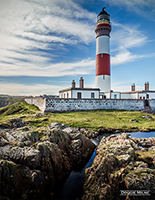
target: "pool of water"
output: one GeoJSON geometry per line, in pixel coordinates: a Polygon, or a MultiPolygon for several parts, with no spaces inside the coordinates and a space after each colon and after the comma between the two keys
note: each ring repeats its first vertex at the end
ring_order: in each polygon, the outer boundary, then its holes
{"type": "Polygon", "coordinates": [[[130,137],[139,138],[144,138],[155,137],[155,132],[134,132],[132,133],[128,133],[130,137]]]}

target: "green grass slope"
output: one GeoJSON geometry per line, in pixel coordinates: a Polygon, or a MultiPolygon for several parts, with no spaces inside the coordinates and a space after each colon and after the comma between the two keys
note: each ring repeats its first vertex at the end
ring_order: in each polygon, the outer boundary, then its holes
{"type": "Polygon", "coordinates": [[[47,113],[44,115],[39,115],[37,114],[42,112],[34,105],[30,105],[23,101],[24,102],[18,102],[8,106],[1,108],[0,109],[0,126],[6,125],[10,126],[10,120],[14,118],[22,118],[25,122],[30,124],[32,126],[38,126],[38,127],[51,125],[50,124],[53,122],[59,122],[62,124],[66,124],[73,127],[84,127],[90,129],[96,130],[105,129],[117,129],[133,131],[148,131],[155,130],[155,116],[151,114],[150,114],[154,120],[141,118],[143,115],[147,115],[147,114],[140,112],[135,111],[113,110],[103,110],[83,111],[63,113],[47,113]],[[137,120],[138,122],[133,121],[129,120],[133,118],[137,120]]]}

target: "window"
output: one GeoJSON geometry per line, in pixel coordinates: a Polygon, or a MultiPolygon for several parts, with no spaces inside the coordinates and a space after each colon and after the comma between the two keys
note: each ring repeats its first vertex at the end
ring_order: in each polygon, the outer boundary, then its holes
{"type": "Polygon", "coordinates": [[[65,92],[64,94],[64,99],[65,97],[65,92]]]}
{"type": "Polygon", "coordinates": [[[105,79],[105,75],[103,75],[103,79],[105,79]]]}
{"type": "Polygon", "coordinates": [[[115,93],[114,95],[114,99],[117,99],[117,95],[115,93]]]}
{"type": "Polygon", "coordinates": [[[91,98],[95,98],[95,94],[93,93],[91,93],[91,98]]]}
{"type": "Polygon", "coordinates": [[[67,98],[69,98],[69,93],[67,93],[67,98]]]}
{"type": "Polygon", "coordinates": [[[78,92],[77,94],[77,98],[80,99],[81,99],[81,92],[78,92]]]}
{"type": "Polygon", "coordinates": [[[103,58],[103,53],[101,53],[101,58],[103,58]]]}

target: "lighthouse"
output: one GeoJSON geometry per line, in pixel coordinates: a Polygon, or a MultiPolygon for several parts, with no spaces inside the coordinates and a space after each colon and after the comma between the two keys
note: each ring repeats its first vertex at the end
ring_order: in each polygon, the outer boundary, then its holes
{"type": "Polygon", "coordinates": [[[110,15],[105,11],[105,7],[104,7],[97,17],[97,25],[95,26],[96,38],[96,72],[95,83],[95,87],[100,88],[101,92],[110,92],[111,88],[110,68],[110,39],[111,25],[109,17],[110,15]]]}

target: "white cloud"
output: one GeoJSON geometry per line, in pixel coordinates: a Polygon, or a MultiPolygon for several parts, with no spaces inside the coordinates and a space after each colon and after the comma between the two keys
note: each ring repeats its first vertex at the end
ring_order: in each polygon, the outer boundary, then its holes
{"type": "MultiPolygon", "coordinates": [[[[31,62],[25,63],[20,60],[19,59],[16,63],[16,65],[14,65],[7,63],[0,64],[1,72],[1,76],[23,76],[21,75],[28,76],[41,76],[50,77],[65,76],[69,75],[73,76],[74,75],[85,74],[89,74],[93,73],[95,66],[95,60],[88,59],[79,61],[78,62],[68,63],[63,63],[49,64],[45,66],[42,65],[45,63],[40,63],[39,59],[38,61],[38,65],[34,65],[33,63],[35,58],[34,54],[33,56],[29,58],[31,62]]],[[[36,56],[36,61],[39,57],[36,56]]],[[[24,59],[24,55],[23,58],[21,59],[24,59]]]]}
{"type": "Polygon", "coordinates": [[[126,50],[123,51],[117,54],[113,57],[111,57],[111,64],[113,65],[117,65],[122,64],[127,62],[131,62],[135,60],[137,57],[136,55],[132,55],[131,52],[130,52],[126,50]]]}
{"type": "Polygon", "coordinates": [[[119,23],[113,22],[112,23],[113,25],[115,30],[112,33],[111,41],[112,43],[117,45],[119,49],[124,48],[128,48],[137,47],[142,45],[146,43],[147,42],[147,38],[140,30],[139,31],[137,26],[125,25],[119,23]]]}
{"type": "Polygon", "coordinates": [[[111,62],[112,66],[126,63],[134,61],[141,58],[154,56],[154,54],[141,54],[143,55],[133,54],[132,51],[133,46],[134,48],[142,46],[148,42],[147,36],[145,36],[140,30],[139,31],[137,26],[125,25],[121,25],[123,24],[113,22],[112,24],[113,24],[115,31],[112,32],[111,42],[113,47],[112,51],[111,51],[113,54],[113,56],[111,56],[111,62]]]}
{"type": "Polygon", "coordinates": [[[60,86],[51,85],[41,84],[29,85],[13,83],[0,83],[0,92],[1,94],[18,95],[35,95],[46,94],[50,94],[57,95],[59,90],[63,88],[60,86]]]}

